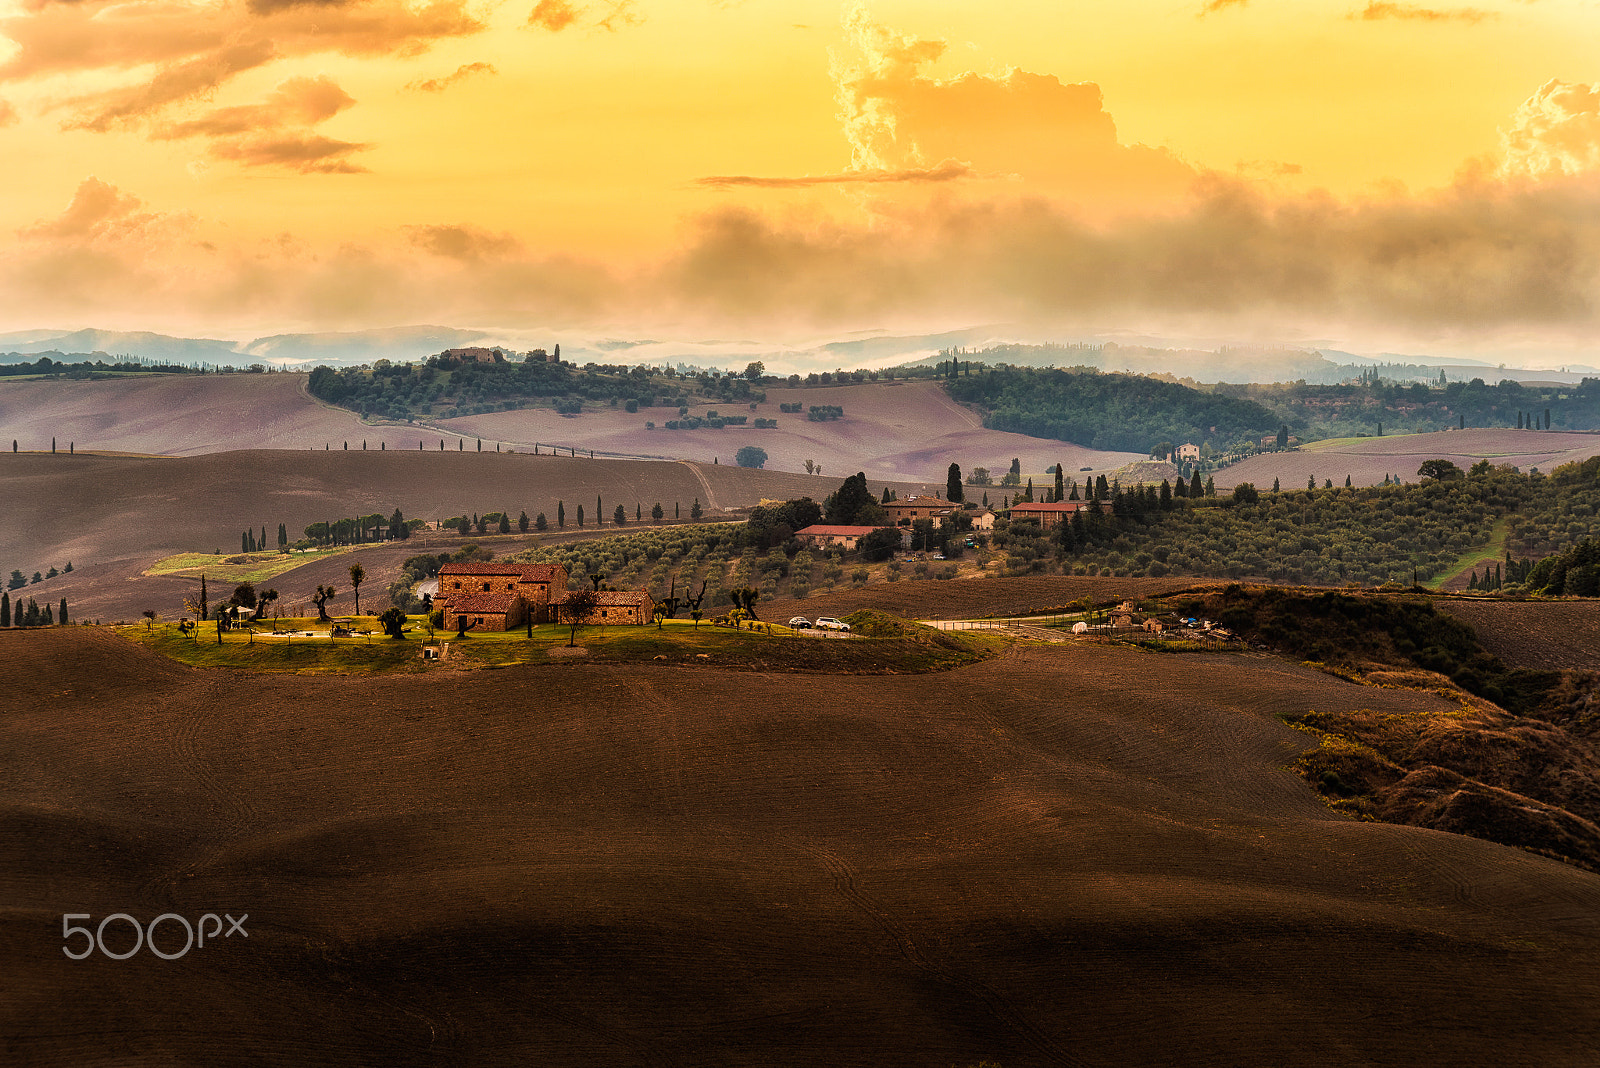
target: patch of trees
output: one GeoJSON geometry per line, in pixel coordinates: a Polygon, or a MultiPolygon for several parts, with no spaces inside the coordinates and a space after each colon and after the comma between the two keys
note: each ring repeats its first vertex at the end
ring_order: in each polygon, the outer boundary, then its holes
{"type": "Polygon", "coordinates": [[[1257,492],[1257,500],[1171,496],[1161,487],[1093,489],[1104,503],[1079,512],[1063,527],[1043,532],[1031,520],[997,524],[993,545],[1005,554],[1004,570],[1016,574],[1061,570],[1079,574],[1231,577],[1255,576],[1277,582],[1320,585],[1410,583],[1437,577],[1468,552],[1481,552],[1501,517],[1512,517],[1509,547],[1520,556],[1545,556],[1600,532],[1600,479],[1582,477],[1573,464],[1549,478],[1481,464],[1462,479],[1383,487],[1257,492]]]}
{"type": "Polygon", "coordinates": [[[738,450],[735,457],[737,465],[743,468],[758,469],[763,468],[768,459],[766,451],[758,446],[746,445],[738,450]]]}
{"type": "Polygon", "coordinates": [[[817,422],[823,422],[838,419],[844,417],[844,410],[842,406],[832,405],[814,405],[808,407],[807,414],[808,421],[817,422]]]}
{"type": "MultiPolygon", "coordinates": [[[[304,528],[305,539],[296,546],[301,548],[317,545],[349,545],[388,540],[402,540],[409,537],[412,531],[425,525],[423,520],[406,520],[397,507],[387,518],[379,513],[312,524],[304,528]]],[[[280,538],[286,536],[280,525],[280,538]]]]}
{"type": "MultiPolygon", "coordinates": [[[[53,359],[50,354],[40,354],[36,360],[29,362],[21,354],[9,353],[0,356],[0,377],[43,375],[73,379],[97,379],[136,373],[183,374],[187,373],[198,374],[217,368],[161,363],[149,363],[133,360],[111,360],[103,358],[104,354],[97,353],[77,361],[67,362],[61,353],[56,352],[53,359]]],[[[265,369],[263,365],[255,365],[252,369],[265,369]]],[[[225,369],[231,372],[236,368],[230,367],[225,369]]]]}
{"type": "Polygon", "coordinates": [[[1099,449],[1147,452],[1150,442],[1161,440],[1228,442],[1260,436],[1277,428],[1281,420],[1263,405],[1141,375],[1105,374],[1086,369],[1065,370],[1004,367],[986,373],[949,378],[945,384],[953,399],[985,409],[985,427],[1072,442],[1099,449]]]}

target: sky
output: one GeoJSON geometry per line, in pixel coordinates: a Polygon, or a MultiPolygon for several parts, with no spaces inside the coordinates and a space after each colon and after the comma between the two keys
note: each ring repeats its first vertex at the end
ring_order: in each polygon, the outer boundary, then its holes
{"type": "Polygon", "coordinates": [[[877,331],[921,333],[994,323],[1040,338],[1130,334],[1595,363],[1600,299],[1600,3],[1590,0],[1486,0],[1463,7],[1364,0],[1016,0],[992,5],[920,0],[6,0],[0,7],[0,329],[135,329],[226,338],[423,323],[572,335],[797,342],[877,331]]]}

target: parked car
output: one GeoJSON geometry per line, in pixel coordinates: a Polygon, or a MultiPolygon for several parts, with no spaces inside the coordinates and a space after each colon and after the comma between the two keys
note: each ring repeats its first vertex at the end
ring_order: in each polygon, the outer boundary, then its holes
{"type": "Polygon", "coordinates": [[[946,560],[945,554],[941,553],[936,555],[932,558],[936,561],[942,561],[946,560]]]}
{"type": "Polygon", "coordinates": [[[797,616],[791,618],[788,622],[788,626],[795,629],[809,629],[812,625],[810,621],[804,617],[797,616]]]}
{"type": "Polygon", "coordinates": [[[845,632],[849,632],[851,628],[848,624],[838,619],[829,617],[821,617],[816,620],[814,625],[816,629],[841,631],[845,632]]]}

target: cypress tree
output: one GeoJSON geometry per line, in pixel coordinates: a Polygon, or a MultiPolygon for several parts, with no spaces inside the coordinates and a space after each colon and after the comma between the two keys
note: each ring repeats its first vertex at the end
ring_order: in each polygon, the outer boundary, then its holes
{"type": "Polygon", "coordinates": [[[199,600],[199,614],[202,622],[208,614],[206,577],[203,572],[201,579],[201,584],[199,600]]]}
{"type": "Polygon", "coordinates": [[[565,524],[565,510],[563,501],[558,500],[557,519],[558,528],[564,528],[565,524]]]}
{"type": "Polygon", "coordinates": [[[1275,493],[1280,492],[1280,483],[1279,479],[1275,476],[1273,487],[1273,492],[1275,493]]]}
{"type": "Polygon", "coordinates": [[[635,520],[639,522],[642,518],[642,514],[639,503],[636,501],[635,520]]]}
{"type": "Polygon", "coordinates": [[[1056,464],[1054,493],[1053,502],[1060,502],[1064,500],[1064,477],[1063,468],[1059,461],[1056,464]]]}
{"type": "Polygon", "coordinates": [[[1191,498],[1200,498],[1203,494],[1203,485],[1201,481],[1200,474],[1197,469],[1193,474],[1190,487],[1190,494],[1191,498]]]}
{"type": "Polygon", "coordinates": [[[59,610],[58,621],[60,625],[64,626],[69,624],[67,602],[65,597],[61,597],[59,604],[59,610]]]}
{"type": "Polygon", "coordinates": [[[40,623],[45,626],[50,626],[54,625],[52,607],[47,603],[44,608],[40,623]]]}
{"type": "Polygon", "coordinates": [[[597,522],[601,521],[601,517],[603,516],[603,507],[600,495],[597,493],[595,515],[597,522]]]}
{"type": "Polygon", "coordinates": [[[0,627],[5,627],[9,628],[11,625],[11,606],[8,592],[0,592],[0,627]]]}
{"type": "Polygon", "coordinates": [[[576,523],[579,528],[583,527],[584,523],[584,512],[583,505],[579,504],[576,511],[576,523]]]}
{"type": "Polygon", "coordinates": [[[681,518],[681,502],[675,502],[674,511],[674,515],[675,519],[681,518]]]}

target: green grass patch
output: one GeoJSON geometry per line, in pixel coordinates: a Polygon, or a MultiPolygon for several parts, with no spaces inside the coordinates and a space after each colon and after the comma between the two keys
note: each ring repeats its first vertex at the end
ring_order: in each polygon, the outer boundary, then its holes
{"type": "Polygon", "coordinates": [[[193,573],[197,577],[203,573],[209,582],[226,583],[259,583],[327,556],[347,553],[354,547],[340,547],[331,549],[287,554],[276,551],[230,554],[180,553],[158,560],[142,573],[153,576],[193,573]]]}
{"type": "Polygon", "coordinates": [[[1504,556],[1506,540],[1510,529],[1510,519],[1503,516],[1495,521],[1491,529],[1489,541],[1482,547],[1461,557],[1447,570],[1424,584],[1428,588],[1436,590],[1470,570],[1502,560],[1504,556]]]}
{"type": "Polygon", "coordinates": [[[206,624],[196,637],[185,637],[172,624],[124,627],[124,635],[189,666],[268,672],[348,674],[377,674],[457,667],[489,668],[573,662],[689,664],[735,669],[840,674],[896,674],[945,670],[996,655],[1007,642],[998,635],[948,636],[923,626],[934,638],[918,636],[877,639],[831,639],[804,637],[786,627],[737,630],[684,620],[668,620],[660,627],[580,627],[575,641],[586,653],[576,658],[564,652],[571,638],[568,625],[535,625],[530,639],[526,627],[504,632],[470,631],[459,640],[453,631],[439,630],[430,640],[422,617],[410,617],[411,630],[402,641],[386,638],[373,620],[373,635],[331,638],[326,624],[282,620],[280,626],[311,627],[314,637],[274,637],[270,625],[258,627],[254,637],[243,631],[226,632],[220,645],[214,627],[206,624]],[[449,643],[448,659],[438,667],[421,659],[422,645],[449,643]]]}

